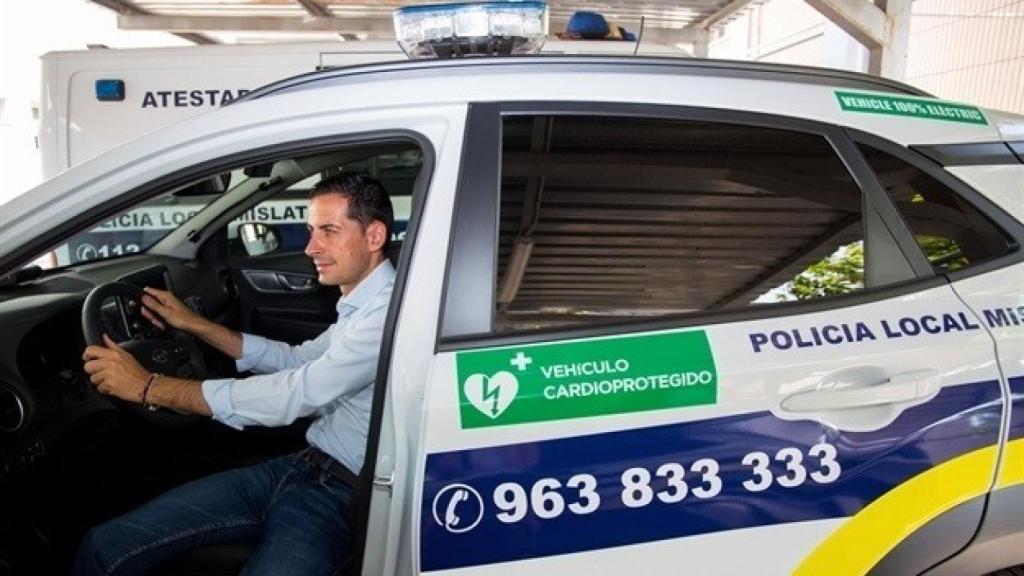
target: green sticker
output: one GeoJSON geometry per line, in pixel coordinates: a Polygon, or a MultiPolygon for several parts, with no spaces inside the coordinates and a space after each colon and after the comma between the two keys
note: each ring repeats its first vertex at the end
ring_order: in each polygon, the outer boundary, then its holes
{"type": "Polygon", "coordinates": [[[711,404],[717,400],[717,371],[705,331],[686,331],[650,335],[462,352],[456,356],[462,428],[474,428],[711,404]]]}
{"type": "Polygon", "coordinates": [[[987,121],[981,110],[973,106],[928,100],[860,93],[837,91],[835,93],[841,107],[844,111],[907,116],[925,119],[961,122],[986,125],[987,121]]]}

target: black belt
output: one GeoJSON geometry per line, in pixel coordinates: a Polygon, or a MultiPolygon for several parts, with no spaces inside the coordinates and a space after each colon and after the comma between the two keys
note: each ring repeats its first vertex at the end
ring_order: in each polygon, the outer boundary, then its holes
{"type": "Polygon", "coordinates": [[[304,460],[317,467],[321,467],[331,475],[354,488],[357,484],[357,476],[346,467],[329,455],[314,446],[311,446],[298,453],[304,460]]]}

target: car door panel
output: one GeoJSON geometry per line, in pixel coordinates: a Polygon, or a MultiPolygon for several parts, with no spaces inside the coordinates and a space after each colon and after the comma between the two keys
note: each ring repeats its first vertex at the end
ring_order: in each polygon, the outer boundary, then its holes
{"type": "Polygon", "coordinates": [[[340,295],[336,287],[320,285],[316,280],[315,271],[309,258],[303,252],[256,257],[236,258],[231,263],[231,276],[239,292],[242,330],[291,343],[297,343],[316,337],[329,327],[337,318],[336,303],[340,295]]]}
{"type": "MultiPolygon", "coordinates": [[[[635,574],[662,572],[648,554],[652,550],[730,574],[750,565],[748,555],[760,558],[763,573],[864,573],[923,522],[988,489],[997,459],[1002,395],[986,332],[946,285],[922,292],[823,312],[680,329],[705,334],[713,359],[716,399],[700,405],[502,424],[501,413],[477,428],[467,416],[478,409],[465,391],[469,382],[458,366],[483,352],[470,350],[439,355],[433,370],[426,441],[428,449],[420,514],[422,571],[427,572],[473,567],[487,574],[500,561],[502,574],[533,574],[533,559],[565,555],[558,563],[579,573],[614,573],[604,562],[613,547],[635,574]],[[780,407],[796,390],[819,389],[834,371],[874,365],[890,375],[924,370],[937,372],[941,387],[933,397],[865,408],[857,419],[840,410],[795,418],[780,407]],[[945,331],[910,335],[892,327],[933,316],[949,315],[945,331]],[[703,547],[696,542],[734,540],[741,529],[747,554],[722,556],[718,546],[703,547]],[[853,338],[816,344],[812,329],[829,326],[853,338]],[[789,526],[801,526],[790,533],[784,550],[758,543],[763,530],[769,543],[789,526]],[[450,496],[463,489],[467,497],[450,496]],[[765,334],[769,344],[757,346],[765,334]]],[[[520,354],[572,357],[557,350],[577,343],[570,341],[487,350],[513,360],[520,354]]],[[[506,411],[518,402],[539,403],[535,388],[520,383],[506,411]]],[[[606,338],[619,343],[666,333],[624,333],[606,338]]],[[[981,518],[975,516],[955,540],[966,545],[981,518]]],[[[483,374],[495,382],[504,366],[483,374]]],[[[491,392],[500,406],[501,392],[491,392]]]]}
{"type": "MultiPolygon", "coordinates": [[[[530,279],[529,259],[579,254],[584,244],[542,235],[520,241],[516,234],[528,236],[544,226],[572,226],[573,208],[624,226],[631,217],[640,231],[621,260],[622,275],[609,278],[621,261],[595,259],[562,266],[605,266],[594,278],[559,276],[555,259],[538,264],[528,295],[536,300],[562,286],[575,288],[581,299],[605,297],[626,310],[671,291],[654,282],[658,272],[693,269],[676,280],[683,289],[716,291],[716,262],[683,258],[654,262],[661,221],[645,222],[639,210],[618,218],[600,210],[628,201],[643,173],[615,174],[619,195],[578,194],[578,208],[557,194],[606,186],[605,180],[573,179],[586,162],[568,152],[593,146],[610,128],[643,142],[642,124],[621,122],[616,107],[565,106],[574,114],[603,116],[570,124],[590,139],[556,129],[550,155],[543,138],[559,125],[558,104],[518,106],[497,122],[483,108],[471,107],[471,122],[479,121],[480,141],[467,147],[466,196],[459,191],[438,351],[430,369],[413,519],[420,536],[413,553],[420,572],[439,574],[664,573],[666,566],[699,567],[699,573],[865,574],[921,527],[956,510],[959,520],[932,549],[916,558],[922,570],[950,556],[969,543],[982,519],[983,507],[971,505],[987,493],[997,468],[1004,399],[991,341],[980,319],[927,264],[877,178],[847,136],[811,125],[799,125],[801,131],[824,131],[863,195],[864,232],[841,243],[863,240],[867,290],[781,306],[751,304],[739,309],[676,305],[705,314],[647,319],[622,313],[614,326],[590,326],[586,306],[565,298],[535,312],[540,328],[506,315],[499,330],[495,319],[522,288],[508,278],[530,279]],[[911,277],[870,277],[877,258],[914,266],[911,277]],[[539,164],[567,164],[546,183],[516,153],[529,150],[539,164]],[[545,219],[525,219],[528,193],[543,186],[533,201],[542,215],[548,202],[563,210],[545,219]],[[632,274],[652,280],[625,293],[618,287],[632,274]],[[511,151],[495,163],[491,132],[511,151]],[[487,182],[484,167],[497,164],[504,170],[487,182]],[[545,325],[543,312],[562,323],[545,325]],[[534,122],[512,122],[516,112],[534,122]]],[[[768,240],[787,226],[775,223],[761,232],[767,240],[745,252],[782,277],[768,240]]],[[[598,246],[618,240],[591,230],[613,229],[588,220],[570,230],[598,246]]],[[[736,116],[716,120],[732,127],[769,120],[736,116]]],[[[709,162],[682,156],[668,167],[709,162]]],[[[652,175],[652,188],[674,189],[652,175]]],[[[682,212],[665,218],[683,223],[690,214],[682,212]]],[[[809,223],[794,215],[793,230],[809,223]]],[[[686,232],[703,234],[700,221],[686,232]]]]}

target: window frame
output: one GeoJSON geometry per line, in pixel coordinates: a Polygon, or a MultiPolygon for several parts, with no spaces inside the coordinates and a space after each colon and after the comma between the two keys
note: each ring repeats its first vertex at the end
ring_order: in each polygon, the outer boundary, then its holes
{"type": "MultiPolygon", "coordinates": [[[[905,147],[877,135],[851,128],[845,128],[855,148],[861,144],[873,147],[906,163],[928,175],[950,190],[954,194],[980,212],[1013,241],[1008,253],[998,257],[987,259],[951,272],[935,273],[953,282],[989,272],[1019,263],[1024,261],[1024,226],[986,196],[964,182],[948,171],[936,160],[928,156],[925,149],[913,146],[905,147]]],[[[907,230],[911,230],[899,209],[887,198],[888,202],[895,208],[897,215],[907,230]]],[[[912,248],[927,260],[920,246],[911,233],[912,248]]]]}
{"type": "Polygon", "coordinates": [[[753,112],[682,106],[595,102],[496,102],[470,103],[448,255],[436,347],[437,351],[446,352],[491,346],[512,345],[649,331],[795,315],[852,306],[889,298],[945,284],[946,279],[934,272],[897,209],[847,131],[841,126],[800,118],[753,112]],[[831,146],[861,192],[867,226],[867,209],[873,209],[914,276],[907,280],[843,295],[805,301],[783,302],[737,309],[702,311],[653,317],[628,318],[590,326],[558,327],[511,334],[493,333],[498,259],[503,119],[509,116],[543,116],[592,116],[717,122],[801,132],[823,137],[831,146]]]}

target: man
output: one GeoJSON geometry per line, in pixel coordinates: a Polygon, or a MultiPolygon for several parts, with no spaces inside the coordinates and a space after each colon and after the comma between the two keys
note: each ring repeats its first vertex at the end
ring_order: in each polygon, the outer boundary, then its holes
{"type": "Polygon", "coordinates": [[[227,329],[195,314],[170,293],[148,288],[143,299],[146,316],[158,326],[166,324],[191,333],[237,360],[238,368],[264,374],[242,379],[191,381],[147,373],[133,357],[104,335],[105,346],[91,346],[84,352],[85,369],[100,392],[130,401],[212,417],[232,427],[285,425],[304,415],[319,413],[306,434],[310,447],[298,454],[276,458],[255,466],[222,472],[181,486],[127,514],[92,529],[82,541],[73,574],[141,574],[190,548],[211,543],[249,539],[259,542],[246,567],[245,574],[335,574],[348,560],[352,538],[348,512],[354,475],[362,468],[373,394],[373,381],[395,271],[386,257],[393,217],[391,202],[380,183],[366,176],[342,174],[322,181],[312,190],[308,221],[310,237],[305,253],[312,258],[321,284],[339,286],[338,321],[319,337],[295,347],[227,329]]]}

